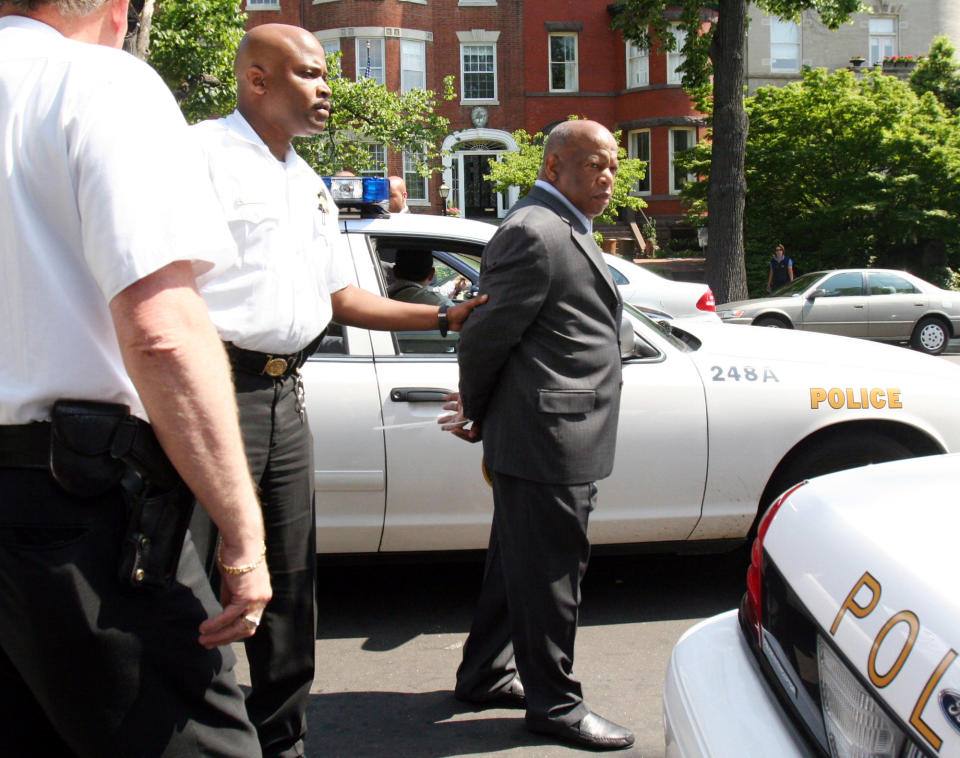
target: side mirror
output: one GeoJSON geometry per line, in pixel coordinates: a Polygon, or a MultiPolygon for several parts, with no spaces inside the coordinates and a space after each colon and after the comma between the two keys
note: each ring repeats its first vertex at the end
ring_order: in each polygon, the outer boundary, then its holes
{"type": "Polygon", "coordinates": [[[635,356],[636,336],[633,325],[629,318],[625,315],[621,315],[619,335],[621,359],[626,360],[635,356]]]}
{"type": "Polygon", "coordinates": [[[816,289],[807,295],[808,300],[812,301],[819,297],[826,295],[826,291],[822,289],[816,289]]]}

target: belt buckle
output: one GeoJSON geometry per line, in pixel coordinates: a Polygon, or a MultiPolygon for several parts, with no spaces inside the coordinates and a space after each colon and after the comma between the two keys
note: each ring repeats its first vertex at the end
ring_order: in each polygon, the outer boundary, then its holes
{"type": "Polygon", "coordinates": [[[262,373],[266,374],[271,377],[276,378],[281,376],[286,372],[288,365],[288,361],[283,358],[279,358],[271,357],[264,366],[262,373]]]}

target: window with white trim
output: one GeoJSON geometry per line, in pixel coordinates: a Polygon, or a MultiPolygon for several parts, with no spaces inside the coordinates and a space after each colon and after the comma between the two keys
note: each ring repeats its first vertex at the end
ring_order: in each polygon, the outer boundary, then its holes
{"type": "Polygon", "coordinates": [[[261,10],[280,10],[280,4],[279,0],[246,0],[246,10],[258,11],[261,10]]]}
{"type": "Polygon", "coordinates": [[[795,22],[772,17],[770,27],[771,31],[770,64],[772,72],[793,73],[800,71],[801,59],[801,37],[799,25],[795,22]]]}
{"type": "Polygon", "coordinates": [[[425,157],[423,153],[415,153],[403,151],[403,176],[407,189],[408,197],[408,201],[426,201],[429,196],[429,189],[428,178],[420,175],[417,170],[417,166],[418,162],[423,162],[425,157]]]}
{"type": "Polygon", "coordinates": [[[884,59],[898,55],[897,17],[870,17],[869,22],[869,63],[871,67],[882,63],[884,59]]]}
{"type": "Polygon", "coordinates": [[[574,92],[578,90],[578,35],[574,31],[564,33],[551,33],[548,38],[550,62],[550,74],[549,91],[554,92],[574,92]]]}
{"type": "Polygon", "coordinates": [[[365,78],[371,78],[380,84],[384,84],[384,38],[356,38],[356,79],[365,78]]]}
{"type": "Polygon", "coordinates": [[[669,193],[674,196],[689,182],[695,181],[696,177],[693,173],[684,173],[675,163],[674,158],[675,154],[693,147],[696,141],[696,128],[681,127],[683,128],[671,128],[669,138],[669,151],[670,183],[669,193]]]}
{"type": "Polygon", "coordinates": [[[626,46],[627,66],[627,88],[633,88],[649,85],[649,51],[645,48],[638,45],[634,42],[627,42],[626,46]]]}
{"type": "Polygon", "coordinates": [[[363,146],[370,154],[371,162],[368,168],[358,172],[359,176],[387,178],[386,150],[384,144],[380,143],[364,142],[363,146]]]}
{"type": "Polygon", "coordinates": [[[425,42],[418,40],[401,40],[401,92],[408,92],[415,89],[426,89],[426,75],[425,42]]]}
{"type": "MultiPolygon", "coordinates": [[[[324,50],[325,56],[329,57],[333,54],[341,52],[341,45],[339,39],[332,39],[328,40],[320,40],[320,43],[324,50]]],[[[342,64],[342,57],[341,59],[341,66],[342,64]]]]}
{"type": "Polygon", "coordinates": [[[496,75],[496,44],[461,44],[461,66],[462,100],[496,100],[497,96],[496,75]]]}
{"type": "Polygon", "coordinates": [[[667,84],[681,84],[683,73],[677,69],[685,62],[685,55],[681,52],[686,40],[686,31],[676,24],[671,24],[670,27],[676,42],[676,47],[674,51],[667,54],[667,84]]]}
{"type": "Polygon", "coordinates": [[[638,180],[635,190],[640,195],[651,195],[651,168],[650,141],[651,133],[649,129],[628,132],[628,157],[646,162],[646,172],[643,179],[638,180]]]}

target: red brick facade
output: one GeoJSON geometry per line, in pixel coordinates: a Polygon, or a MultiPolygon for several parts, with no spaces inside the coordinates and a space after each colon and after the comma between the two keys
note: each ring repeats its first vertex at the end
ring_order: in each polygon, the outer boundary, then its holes
{"type": "MultiPolygon", "coordinates": [[[[659,53],[648,57],[648,84],[627,88],[627,54],[621,34],[611,29],[612,16],[605,0],[302,0],[280,0],[280,10],[251,10],[249,25],[275,21],[298,24],[314,32],[322,41],[339,39],[345,75],[357,75],[356,38],[382,38],[385,82],[390,89],[400,89],[401,39],[423,40],[426,60],[426,86],[438,92],[445,74],[456,75],[458,98],[441,106],[441,111],[451,122],[452,137],[444,145],[454,152],[442,179],[453,188],[449,202],[475,216],[501,216],[515,197],[499,198],[477,187],[488,160],[514,145],[509,134],[520,127],[530,132],[542,131],[571,114],[592,118],[622,132],[625,147],[631,130],[649,130],[650,170],[647,213],[656,218],[662,236],[681,219],[682,207],[671,186],[670,139],[697,139],[703,132],[702,118],[678,84],[667,84],[667,56],[659,53]],[[462,98],[461,45],[481,45],[483,52],[495,48],[496,91],[494,98],[462,98]],[[550,34],[573,37],[576,48],[572,91],[550,91],[550,34]],[[673,136],[675,129],[692,129],[687,135],[673,136]]],[[[434,175],[429,183],[429,204],[435,213],[442,207],[437,192],[441,178],[434,175]]],[[[388,174],[402,172],[401,156],[390,151],[387,162],[388,174]]]]}

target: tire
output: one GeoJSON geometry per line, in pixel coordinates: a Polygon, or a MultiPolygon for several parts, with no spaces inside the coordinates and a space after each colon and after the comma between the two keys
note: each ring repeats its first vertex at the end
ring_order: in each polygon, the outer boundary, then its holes
{"type": "Polygon", "coordinates": [[[927,316],[920,319],[915,328],[910,340],[911,347],[922,352],[932,355],[940,355],[946,347],[950,336],[948,329],[941,319],[934,316],[927,316]]]}
{"type": "Polygon", "coordinates": [[[749,536],[751,542],[755,535],[757,523],[772,500],[794,485],[808,478],[871,464],[916,457],[917,453],[896,440],[882,435],[863,432],[853,432],[835,436],[822,441],[816,441],[798,454],[776,477],[767,488],[763,501],[749,536]]]}
{"type": "Polygon", "coordinates": [[[757,326],[775,328],[793,328],[781,318],[774,316],[761,316],[754,321],[753,325],[757,326]]]}

